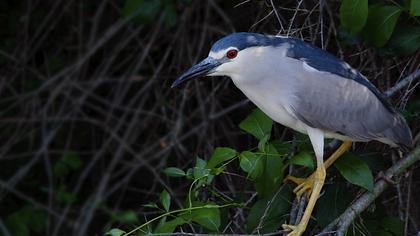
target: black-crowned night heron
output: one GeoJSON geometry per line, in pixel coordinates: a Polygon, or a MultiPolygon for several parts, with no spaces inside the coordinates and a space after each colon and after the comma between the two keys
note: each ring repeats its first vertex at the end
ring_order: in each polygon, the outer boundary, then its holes
{"type": "Polygon", "coordinates": [[[312,144],[317,159],[317,169],[309,178],[302,179],[289,176],[288,179],[298,184],[294,191],[299,198],[305,192],[310,194],[309,201],[299,225],[283,225],[284,229],[292,231],[287,235],[301,235],[305,230],[325,179],[326,170],[336,159],[350,148],[352,142],[364,142],[374,140],[393,146],[412,146],[412,139],[410,129],[402,116],[398,114],[381,94],[363,75],[343,61],[323,50],[301,40],[294,38],[275,36],[269,36],[253,33],[233,33],[219,40],[213,45],[207,58],[192,67],[183,74],[173,83],[172,87],[199,76],[229,76],[237,87],[257,106],[276,122],[308,135],[312,144]],[[335,138],[344,142],[327,161],[323,161],[324,138],[335,138]]]}

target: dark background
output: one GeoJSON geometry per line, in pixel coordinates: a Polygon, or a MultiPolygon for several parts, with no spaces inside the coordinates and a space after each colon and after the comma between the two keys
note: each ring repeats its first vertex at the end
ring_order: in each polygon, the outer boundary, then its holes
{"type": "MultiPolygon", "coordinates": [[[[254,107],[226,77],[204,78],[175,89],[170,89],[170,85],[181,72],[205,56],[215,40],[234,31],[248,31],[272,34],[287,34],[310,41],[343,59],[366,75],[381,91],[386,91],[398,81],[419,68],[419,52],[399,57],[382,56],[378,50],[360,43],[349,45],[339,38],[338,1],[326,1],[320,6],[318,1],[272,1],[280,15],[280,23],[268,1],[174,1],[170,10],[160,8],[148,10],[150,16],[129,18],[125,14],[126,1],[92,0],[31,0],[23,1],[1,0],[0,6],[0,235],[63,235],[101,235],[111,227],[133,225],[115,215],[134,211],[140,221],[155,213],[142,207],[145,203],[156,200],[164,187],[173,195],[174,206],[181,206],[189,184],[177,179],[169,179],[161,172],[166,166],[189,167],[198,155],[206,160],[216,146],[228,146],[240,149],[256,146],[255,141],[238,128],[238,124],[254,107]]],[[[420,176],[417,163],[379,201],[387,204],[387,213],[408,222],[410,232],[418,231],[420,224],[419,192],[420,176]]],[[[391,99],[400,110],[405,110],[416,143],[419,143],[419,95],[412,85],[403,89],[391,99]]],[[[356,145],[356,153],[374,153],[386,168],[398,159],[384,144],[371,143],[356,145]]],[[[243,184],[243,179],[224,177],[217,183],[220,189],[227,192],[242,191],[245,187],[252,195],[253,187],[243,184]]],[[[273,135],[286,140],[293,140],[294,132],[277,124],[273,135]]],[[[244,233],[240,219],[234,233],[244,233]]],[[[229,171],[240,173],[234,164],[229,171]]]]}

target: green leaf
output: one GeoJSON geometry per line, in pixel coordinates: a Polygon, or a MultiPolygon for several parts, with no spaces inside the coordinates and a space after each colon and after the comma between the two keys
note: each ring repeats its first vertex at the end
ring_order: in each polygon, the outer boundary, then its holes
{"type": "Polygon", "coordinates": [[[390,38],[393,32],[396,25],[398,19],[402,11],[399,7],[392,5],[386,5],[376,4],[369,7],[369,14],[367,22],[365,27],[363,31],[363,37],[367,43],[376,47],[383,47],[387,42],[390,38]]]}
{"type": "Polygon", "coordinates": [[[417,51],[420,47],[420,27],[418,26],[403,25],[396,28],[395,32],[393,33],[391,38],[388,42],[384,50],[385,54],[393,56],[396,55],[408,55],[413,53],[417,51]]]}
{"type": "Polygon", "coordinates": [[[207,164],[207,162],[205,160],[198,157],[196,159],[196,163],[195,167],[200,168],[205,168],[207,164]]]}
{"type": "Polygon", "coordinates": [[[145,207],[159,209],[159,208],[156,203],[151,202],[147,204],[143,204],[142,206],[145,207]]]}
{"type": "MultiPolygon", "coordinates": [[[[387,212],[380,209],[375,209],[374,213],[370,215],[365,215],[363,218],[364,224],[366,225],[366,229],[364,233],[371,235],[390,236],[402,236],[408,234],[404,234],[404,222],[397,218],[393,217],[386,216],[387,212]]],[[[360,234],[354,234],[357,235],[362,235],[360,234]]]]}
{"type": "Polygon", "coordinates": [[[323,228],[329,224],[341,214],[345,211],[352,199],[352,197],[349,193],[348,189],[343,182],[336,182],[332,185],[326,185],[323,189],[324,192],[318,200],[316,205],[315,218],[317,219],[317,223],[323,228]]]}
{"type": "Polygon", "coordinates": [[[210,173],[210,169],[205,168],[207,164],[206,161],[200,158],[197,158],[196,160],[196,164],[194,168],[193,169],[193,178],[195,179],[199,179],[204,177],[210,173]]]}
{"type": "Polygon", "coordinates": [[[251,134],[260,140],[264,138],[265,135],[270,135],[271,133],[272,126],[273,122],[269,117],[260,110],[259,109],[255,109],[249,116],[239,124],[239,127],[243,130],[250,134],[251,134]]]}
{"type": "Polygon", "coordinates": [[[297,150],[303,150],[312,151],[313,149],[313,147],[308,135],[306,135],[302,133],[298,133],[295,135],[295,139],[297,144],[297,150]]]}
{"type": "Polygon", "coordinates": [[[292,200],[292,188],[288,185],[283,185],[279,191],[278,195],[272,195],[259,200],[253,205],[250,211],[246,221],[246,228],[249,233],[253,232],[255,228],[259,225],[261,220],[261,227],[257,233],[270,233],[275,231],[280,228],[282,222],[284,222],[288,216],[288,212],[290,208],[292,200]]]}
{"type": "Polygon", "coordinates": [[[388,232],[392,235],[397,236],[403,236],[404,234],[404,222],[399,219],[400,218],[392,217],[386,217],[382,219],[381,226],[383,227],[384,231],[388,232]]]}
{"type": "Polygon", "coordinates": [[[27,236],[31,235],[30,234],[30,232],[28,228],[25,223],[21,220],[19,215],[13,214],[7,218],[6,223],[7,226],[12,235],[27,236]]]}
{"type": "Polygon", "coordinates": [[[186,176],[186,173],[181,169],[174,167],[169,167],[163,170],[163,172],[167,175],[171,177],[182,177],[186,176]]]}
{"type": "Polygon", "coordinates": [[[271,196],[275,191],[277,191],[282,182],[284,164],[281,155],[273,144],[270,143],[265,145],[264,149],[263,154],[260,153],[263,165],[263,170],[261,175],[255,180],[256,188],[260,198],[271,196]]]}
{"type": "Polygon", "coordinates": [[[114,228],[105,233],[105,236],[121,236],[126,233],[126,232],[122,230],[117,228],[114,228]]]}
{"type": "Polygon", "coordinates": [[[411,0],[410,9],[410,15],[415,16],[420,16],[420,1],[418,0],[411,0]]]}
{"type": "Polygon", "coordinates": [[[7,217],[6,222],[7,225],[13,236],[14,235],[30,235],[30,232],[33,231],[39,233],[45,231],[46,224],[47,220],[45,212],[31,205],[23,205],[19,210],[14,212],[7,217]]]}
{"type": "Polygon", "coordinates": [[[207,164],[207,168],[212,169],[214,168],[221,163],[229,160],[233,158],[237,155],[237,151],[233,149],[226,147],[217,147],[213,153],[213,154],[207,164]]]}
{"type": "Polygon", "coordinates": [[[28,227],[33,231],[39,233],[40,233],[44,232],[47,224],[47,216],[44,211],[31,206],[30,209],[31,212],[25,214],[28,216],[27,223],[28,227]]]}
{"type": "Polygon", "coordinates": [[[275,140],[270,142],[276,149],[278,153],[282,156],[283,156],[287,155],[293,151],[294,146],[289,142],[283,142],[279,140],[275,140]]]}
{"type": "Polygon", "coordinates": [[[170,202],[171,198],[169,194],[166,190],[163,190],[160,195],[160,200],[162,205],[166,211],[167,212],[169,211],[170,207],[170,202]]]}
{"type": "Polygon", "coordinates": [[[63,157],[62,161],[72,169],[74,170],[78,170],[82,165],[83,163],[78,153],[69,151],[71,152],[69,152],[65,153],[63,157]]]}
{"type": "Polygon", "coordinates": [[[55,164],[54,164],[53,168],[53,172],[55,177],[63,177],[67,175],[70,171],[68,167],[62,162],[61,163],[60,161],[55,164]]]}
{"type": "Polygon", "coordinates": [[[129,19],[132,20],[137,23],[148,23],[152,21],[156,16],[161,8],[161,4],[160,0],[126,0],[122,10],[122,14],[125,19],[129,19]]]}
{"type": "Polygon", "coordinates": [[[197,223],[211,231],[216,232],[218,231],[221,223],[220,216],[220,210],[218,209],[216,204],[212,203],[197,203],[197,202],[192,205],[195,207],[199,206],[203,206],[203,208],[194,210],[193,211],[180,214],[179,216],[187,220],[191,220],[197,223]]]}
{"type": "Polygon", "coordinates": [[[334,162],[334,165],[345,179],[351,183],[363,187],[369,191],[373,191],[374,182],[372,173],[368,166],[362,159],[351,153],[347,153],[334,162]]]}
{"type": "Polygon", "coordinates": [[[339,12],[341,23],[342,25],[352,33],[356,33],[360,31],[361,31],[365,24],[368,16],[368,0],[343,0],[341,4],[339,12]]]}
{"type": "Polygon", "coordinates": [[[178,217],[170,221],[168,221],[158,225],[155,229],[154,232],[156,234],[171,233],[175,230],[177,226],[187,223],[182,217],[178,217]]]}
{"type": "Polygon", "coordinates": [[[194,167],[193,172],[193,178],[196,179],[201,179],[205,178],[205,177],[210,175],[210,169],[206,169],[197,167],[194,167]]]}
{"type": "Polygon", "coordinates": [[[187,179],[194,179],[194,168],[196,167],[187,169],[186,176],[187,179]]]}
{"type": "Polygon", "coordinates": [[[240,159],[240,166],[242,170],[248,173],[248,177],[249,177],[254,180],[261,175],[261,174],[263,170],[263,164],[261,156],[257,156],[257,155],[249,151],[244,151],[239,155],[240,159]]]}
{"type": "Polygon", "coordinates": [[[290,164],[294,164],[310,168],[312,171],[314,168],[314,160],[311,154],[307,151],[302,151],[297,154],[290,159],[290,164]]]}
{"type": "MultiPolygon", "coordinates": [[[[213,179],[214,175],[210,174],[211,170],[211,169],[206,168],[207,164],[208,163],[204,160],[200,158],[197,158],[196,165],[192,170],[192,177],[196,180],[199,179],[196,186],[201,186],[206,184],[210,184],[213,179]]],[[[189,174],[190,170],[187,171],[187,175],[188,177],[191,173],[190,172],[189,174]]]]}
{"type": "Polygon", "coordinates": [[[367,154],[363,154],[361,157],[363,160],[369,167],[373,173],[375,173],[386,170],[386,163],[384,163],[382,153],[365,153],[367,154]]]}
{"type": "Polygon", "coordinates": [[[135,223],[139,222],[136,212],[132,210],[125,210],[127,211],[118,212],[112,215],[113,220],[123,223],[135,223]]]}
{"type": "Polygon", "coordinates": [[[63,177],[67,175],[72,171],[70,170],[78,170],[83,164],[83,163],[78,153],[69,151],[71,152],[66,152],[60,160],[54,164],[53,168],[53,172],[56,177],[63,177]]]}
{"type": "Polygon", "coordinates": [[[176,26],[178,19],[178,14],[175,7],[174,3],[171,1],[167,1],[169,2],[165,2],[164,10],[163,10],[165,15],[164,18],[164,20],[167,26],[172,27],[176,26]]]}
{"type": "Polygon", "coordinates": [[[270,138],[270,135],[266,134],[261,140],[260,138],[258,145],[258,149],[264,152],[264,149],[270,138]]]}
{"type": "Polygon", "coordinates": [[[77,199],[76,195],[75,195],[71,192],[69,192],[66,185],[62,184],[61,184],[58,189],[56,193],[56,197],[57,201],[67,203],[72,203],[76,201],[77,199]]]}

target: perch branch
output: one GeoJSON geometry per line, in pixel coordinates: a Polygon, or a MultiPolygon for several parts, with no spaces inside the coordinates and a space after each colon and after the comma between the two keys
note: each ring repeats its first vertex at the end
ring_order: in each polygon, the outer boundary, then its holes
{"type": "Polygon", "coordinates": [[[416,79],[420,78],[420,70],[416,70],[411,74],[406,77],[400,81],[395,85],[391,88],[387,90],[384,94],[385,96],[389,97],[393,96],[396,92],[400,90],[406,86],[414,82],[415,82],[416,79]]]}
{"type": "MultiPolygon", "coordinates": [[[[325,228],[322,230],[321,234],[328,232],[336,228],[337,230],[337,235],[340,236],[344,235],[347,229],[357,216],[365,210],[389,185],[385,180],[380,180],[376,182],[374,187],[373,192],[367,192],[358,199],[349,207],[336,219],[325,228]]],[[[385,178],[390,179],[402,173],[417,161],[420,160],[420,147],[418,147],[413,151],[406,157],[400,160],[394,165],[388,169],[385,173],[385,178]]]]}

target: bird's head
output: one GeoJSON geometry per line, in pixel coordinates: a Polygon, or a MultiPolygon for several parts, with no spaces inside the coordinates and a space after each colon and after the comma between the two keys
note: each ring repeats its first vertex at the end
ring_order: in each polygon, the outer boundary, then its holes
{"type": "Polygon", "coordinates": [[[242,71],[246,66],[251,64],[257,55],[258,53],[255,51],[258,47],[271,46],[277,42],[275,37],[252,33],[233,33],[218,40],[212,47],[207,58],[194,65],[177,78],[171,87],[175,87],[187,81],[204,76],[231,76],[242,71]]]}

